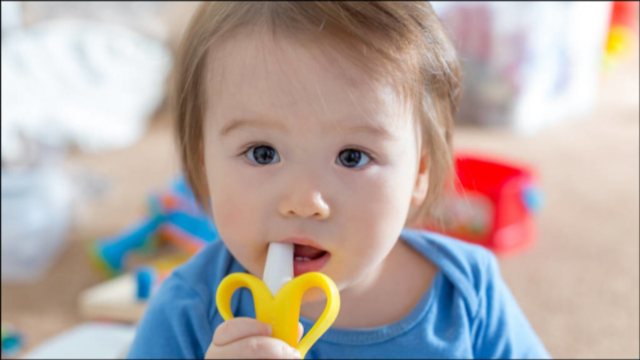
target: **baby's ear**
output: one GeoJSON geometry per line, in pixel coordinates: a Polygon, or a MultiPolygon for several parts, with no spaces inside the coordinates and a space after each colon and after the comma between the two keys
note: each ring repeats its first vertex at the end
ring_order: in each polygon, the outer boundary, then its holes
{"type": "Polygon", "coordinates": [[[413,206],[420,206],[425,200],[427,193],[429,183],[428,179],[429,175],[429,169],[428,156],[426,153],[422,153],[419,162],[417,176],[415,185],[414,189],[412,193],[411,204],[413,206]]]}

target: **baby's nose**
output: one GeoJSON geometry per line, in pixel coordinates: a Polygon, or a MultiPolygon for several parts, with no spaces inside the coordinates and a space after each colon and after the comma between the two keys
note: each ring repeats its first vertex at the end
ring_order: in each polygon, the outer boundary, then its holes
{"type": "Polygon", "coordinates": [[[279,204],[279,211],[282,216],[287,217],[297,216],[305,218],[311,217],[322,220],[328,218],[330,214],[330,210],[329,206],[323,197],[320,191],[305,189],[295,189],[284,197],[279,204]]]}

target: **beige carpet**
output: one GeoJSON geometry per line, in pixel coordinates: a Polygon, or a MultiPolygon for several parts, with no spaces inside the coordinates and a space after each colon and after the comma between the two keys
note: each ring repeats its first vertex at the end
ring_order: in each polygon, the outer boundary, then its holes
{"type": "MultiPolygon", "coordinates": [[[[525,252],[501,259],[502,272],[533,326],[554,357],[617,357],[636,358],[640,356],[639,343],[639,105],[638,61],[605,80],[597,109],[587,118],[559,124],[532,137],[516,137],[506,132],[467,128],[458,129],[455,146],[528,163],[538,169],[547,203],[539,217],[539,238],[536,244],[525,252]]],[[[179,170],[174,151],[167,112],[161,113],[142,141],[127,149],[97,156],[75,154],[69,161],[69,168],[81,170],[86,168],[109,179],[111,187],[106,194],[79,209],[80,217],[64,253],[47,277],[33,285],[2,285],[2,320],[12,322],[27,334],[28,349],[84,320],[78,315],[77,296],[83,289],[102,281],[89,267],[82,246],[86,240],[111,235],[128,226],[145,214],[146,196],[150,190],[162,188],[179,170]]]]}

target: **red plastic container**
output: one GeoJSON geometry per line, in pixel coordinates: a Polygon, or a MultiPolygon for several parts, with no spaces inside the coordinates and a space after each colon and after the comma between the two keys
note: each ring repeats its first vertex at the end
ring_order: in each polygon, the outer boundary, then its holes
{"type": "Polygon", "coordinates": [[[467,154],[457,154],[455,161],[457,179],[453,190],[449,191],[440,210],[442,222],[428,225],[427,229],[470,242],[482,245],[499,254],[513,253],[529,246],[534,242],[537,233],[533,214],[541,208],[542,196],[536,184],[536,177],[533,170],[525,166],[507,163],[499,160],[467,154]]]}

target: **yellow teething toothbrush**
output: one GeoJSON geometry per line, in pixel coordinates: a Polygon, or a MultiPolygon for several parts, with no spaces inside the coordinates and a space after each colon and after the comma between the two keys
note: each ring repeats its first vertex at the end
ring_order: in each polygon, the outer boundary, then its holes
{"type": "Polygon", "coordinates": [[[288,243],[270,243],[263,277],[263,281],[252,275],[244,273],[233,273],[224,278],[217,289],[216,302],[219,311],[225,321],[234,318],[230,307],[233,293],[239,288],[246,287],[252,292],[257,320],[270,324],[273,329],[273,337],[283,340],[292,347],[297,348],[303,358],[314,343],[327,331],[338,315],[340,304],[339,292],[334,282],[327,276],[318,272],[308,272],[293,279],[293,258],[294,244],[288,243]],[[297,344],[300,307],[303,294],[309,289],[319,287],[324,291],[327,297],[327,304],[319,319],[302,339],[297,344]]]}

